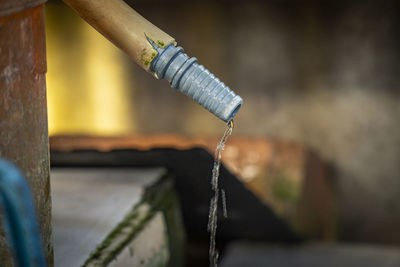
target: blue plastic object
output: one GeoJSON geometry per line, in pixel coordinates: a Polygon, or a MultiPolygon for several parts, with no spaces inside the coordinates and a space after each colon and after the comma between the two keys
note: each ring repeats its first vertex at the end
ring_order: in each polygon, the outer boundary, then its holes
{"type": "Polygon", "coordinates": [[[201,105],[223,121],[228,122],[234,117],[240,108],[243,102],[242,98],[236,94],[227,86],[211,73],[203,66],[197,63],[197,58],[190,58],[184,53],[182,47],[177,47],[171,44],[165,48],[160,47],[150,40],[149,41],[156,50],[158,54],[152,62],[151,69],[156,75],[160,79],[164,78],[168,80],[172,86],[201,105]]]}
{"type": "Polygon", "coordinates": [[[0,203],[2,207],[3,215],[3,224],[7,239],[12,248],[17,266],[22,267],[42,267],[46,266],[35,213],[32,196],[28,185],[22,173],[12,164],[4,160],[0,159],[0,203]]]}

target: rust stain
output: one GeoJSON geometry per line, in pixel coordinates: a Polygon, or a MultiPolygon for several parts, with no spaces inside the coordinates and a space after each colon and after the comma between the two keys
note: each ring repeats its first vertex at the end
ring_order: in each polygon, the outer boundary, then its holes
{"type": "Polygon", "coordinates": [[[3,17],[8,16],[27,9],[38,6],[48,1],[46,0],[2,0],[0,3],[0,17],[3,17]]]}
{"type": "MultiPolygon", "coordinates": [[[[141,150],[147,150],[155,148],[165,148],[188,149],[195,147],[201,147],[206,149],[209,153],[213,155],[219,138],[192,138],[176,135],[165,134],[167,135],[157,135],[153,136],[147,135],[126,136],[118,137],[100,137],[78,136],[55,136],[50,138],[50,145],[52,150],[63,151],[70,151],[78,149],[93,149],[101,151],[109,151],[115,149],[125,149],[129,148],[141,150]]],[[[231,137],[223,154],[222,160],[229,170],[246,181],[250,181],[260,175],[264,168],[271,160],[276,150],[287,150],[292,155],[278,160],[286,162],[291,161],[291,165],[296,164],[296,165],[303,164],[298,160],[299,156],[293,153],[299,154],[305,147],[298,144],[289,144],[277,141],[273,142],[262,138],[249,138],[231,137]]]]}

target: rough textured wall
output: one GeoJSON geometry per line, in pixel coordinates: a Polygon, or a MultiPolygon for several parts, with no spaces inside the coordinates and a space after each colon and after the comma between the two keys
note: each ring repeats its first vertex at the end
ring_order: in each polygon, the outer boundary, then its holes
{"type": "MultiPolygon", "coordinates": [[[[275,138],[299,142],[311,146],[336,166],[338,174],[337,183],[339,202],[341,236],[345,239],[390,242],[400,243],[400,235],[398,228],[400,221],[400,164],[400,129],[398,123],[400,115],[398,74],[400,73],[399,6],[398,1],[391,0],[385,1],[287,1],[283,0],[261,1],[129,1],[133,7],[151,21],[173,36],[189,55],[197,57],[200,63],[208,68],[242,96],[245,102],[236,119],[234,134],[275,138]]],[[[156,80],[127,59],[114,58],[103,63],[110,65],[117,63],[125,68],[133,94],[127,95],[133,108],[131,123],[135,133],[157,133],[166,132],[200,136],[211,135],[222,135],[224,124],[179,93],[169,88],[167,82],[156,80]]],[[[76,58],[76,68],[80,67],[80,58],[76,58]]],[[[67,88],[73,90],[87,92],[82,88],[67,88]]],[[[64,31],[60,27],[60,41],[64,31]]],[[[57,72],[62,73],[66,69],[60,68],[57,72]]]]}
{"type": "MultiPolygon", "coordinates": [[[[400,126],[400,100],[398,78],[400,71],[399,37],[400,19],[400,5],[394,1],[302,1],[236,2],[232,1],[214,4],[199,3],[191,5],[177,4],[173,7],[161,6],[157,9],[133,3],[148,18],[174,36],[190,55],[198,57],[200,61],[242,96],[245,102],[237,117],[234,135],[247,135],[266,136],[304,143],[314,148],[335,165],[338,171],[337,184],[339,203],[341,237],[345,239],[400,243],[398,227],[400,220],[400,126]]],[[[139,70],[135,70],[136,92],[134,102],[137,112],[138,128],[144,132],[177,131],[192,135],[221,134],[223,130],[221,123],[177,93],[173,93],[164,82],[154,81],[139,70]]]]}
{"type": "MultiPolygon", "coordinates": [[[[52,266],[51,206],[49,172],[48,134],[47,129],[46,92],[45,80],[46,64],[43,5],[18,13],[0,18],[0,156],[15,163],[23,172],[26,176],[33,194],[42,235],[49,265],[52,266]]],[[[3,233],[0,236],[0,266],[14,266],[3,233]]]]}

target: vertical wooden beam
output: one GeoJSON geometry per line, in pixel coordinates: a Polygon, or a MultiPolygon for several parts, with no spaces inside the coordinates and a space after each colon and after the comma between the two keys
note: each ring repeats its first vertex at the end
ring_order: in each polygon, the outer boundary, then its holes
{"type": "MultiPolygon", "coordinates": [[[[17,164],[26,176],[30,185],[34,198],[45,251],[49,265],[52,266],[53,260],[51,225],[51,206],[49,172],[49,164],[46,89],[45,80],[46,62],[44,16],[44,9],[43,4],[17,13],[9,14],[0,18],[0,156],[17,164]]],[[[0,233],[0,260],[1,266],[13,266],[10,252],[4,238],[4,234],[0,233]]]]}

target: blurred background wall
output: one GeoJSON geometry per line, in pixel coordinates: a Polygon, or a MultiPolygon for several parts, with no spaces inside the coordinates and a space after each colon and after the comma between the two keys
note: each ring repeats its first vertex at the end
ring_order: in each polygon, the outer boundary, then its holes
{"type": "MultiPolygon", "coordinates": [[[[263,137],[304,143],[317,151],[336,167],[340,239],[349,240],[400,243],[400,88],[399,84],[400,64],[400,1],[288,1],[127,1],[142,15],[174,37],[190,56],[194,56],[243,98],[244,105],[236,118],[234,135],[263,137]]],[[[108,135],[175,133],[191,136],[220,136],[224,129],[224,124],[169,86],[166,81],[158,81],[135,65],[122,53],[59,1],[52,0],[47,5],[48,86],[49,129],[51,135],[79,134],[108,135]]]]}

